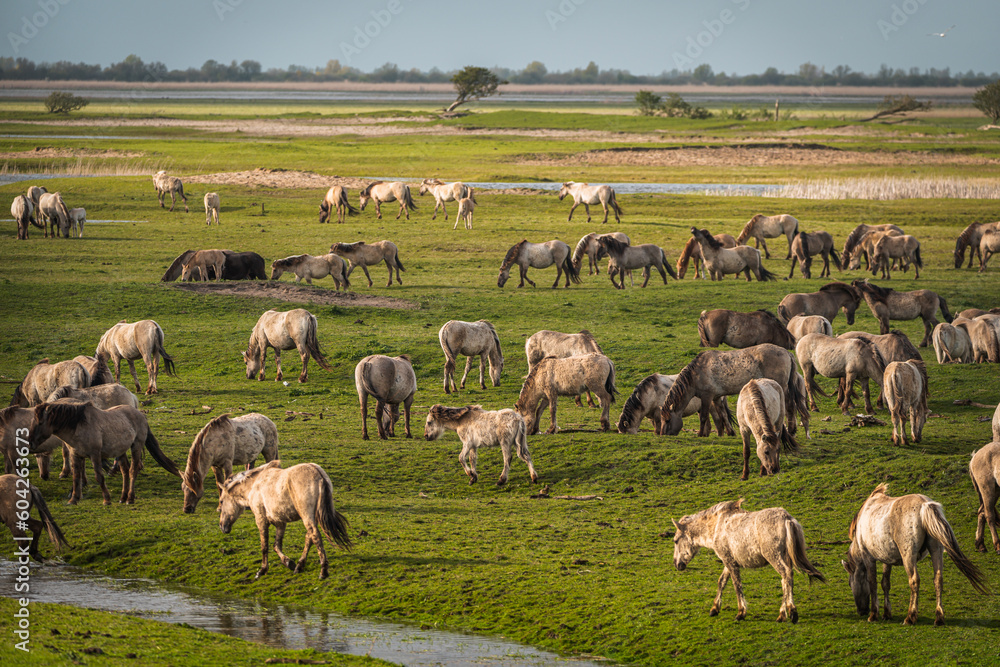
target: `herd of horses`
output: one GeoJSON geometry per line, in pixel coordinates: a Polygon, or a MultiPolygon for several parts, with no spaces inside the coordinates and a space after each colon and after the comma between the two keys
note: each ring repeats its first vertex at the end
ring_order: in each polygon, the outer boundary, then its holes
{"type": "MultiPolygon", "coordinates": [[[[751,453],[756,453],[762,476],[781,472],[781,455],[798,452],[798,426],[809,439],[810,412],[819,410],[817,375],[838,380],[837,405],[847,415],[859,383],[868,413],[875,413],[868,382],[876,383],[892,419],[894,444],[907,445],[904,423],[909,420],[912,440],[920,443],[927,416],[928,370],[906,335],[890,329],[889,321],[922,318],[926,331],[920,346],[933,344],[939,363],[1000,362],[1000,313],[969,310],[953,318],[944,299],[930,290],[901,292],[857,280],[827,283],[814,293],[788,294],[773,313],[718,310],[702,312],[697,326],[703,348],[732,347],[702,351],[674,375],[652,374],[636,385],[616,422],[619,433],[637,433],[643,419],[650,418],[656,435],[677,436],[686,416],[699,414],[698,437],[740,433],[743,481],[749,478],[751,453]],[[880,333],[850,332],[834,337],[832,323],[842,310],[850,325],[863,298],[880,324],[880,333]],[[738,396],[734,415],[726,397],[738,396]]],[[[64,475],[74,477],[70,504],[82,500],[88,459],[106,505],[111,503],[103,461],[114,460],[124,482],[118,502],[133,503],[145,448],[159,465],[181,480],[184,513],[195,513],[209,469],[214,471],[219,497],[219,528],[226,534],[245,508],[254,512],[261,538],[261,577],[268,571],[269,527],[275,525],[275,550],[283,565],[300,572],[314,543],[320,554],[320,579],[329,572],[323,537],[348,550],[352,545],[346,518],[334,509],[330,476],[315,462],[281,468],[278,427],[263,414],[217,415],[194,437],[183,472],[165,455],[134,395],[119,385],[121,360],[127,361],[138,393],[141,388],[133,363],[141,358],[150,374],[145,394],[156,393],[161,358],[168,376],[174,374],[173,358],[164,349],[164,331],[152,320],[114,325],[101,338],[92,357],[36,365],[17,388],[10,407],[0,411],[5,472],[0,490],[15,484],[13,472],[35,454],[44,480],[51,450],[63,449],[64,475]],[[286,524],[300,519],[306,527],[305,549],[295,563],[281,551],[286,524]]],[[[809,279],[814,255],[824,258],[820,277],[829,277],[831,259],[838,270],[865,262],[873,274],[923,267],[918,241],[893,225],[859,226],[849,236],[839,257],[828,232],[803,232],[794,216],[754,216],[736,238],[694,227],[675,270],[660,245],[637,244],[620,232],[585,235],[573,250],[559,239],[537,244],[522,240],[506,253],[497,282],[502,288],[517,264],[522,288],[529,268],[558,267],[554,287],[579,283],[584,255],[599,275],[599,259],[608,256],[607,274],[616,288],[624,290],[625,274],[641,268],[646,287],[654,267],[662,277],[682,278],[691,259],[701,277],[776,280],[760,261],[770,257],[765,239],[786,236],[790,261],[809,279]]],[[[527,466],[532,483],[538,480],[528,445],[549,408],[549,434],[557,432],[558,397],[600,404],[600,429],[611,430],[610,410],[618,395],[615,366],[590,332],[539,331],[525,341],[528,371],[513,409],[486,410],[479,405],[429,407],[423,435],[428,442],[453,429],[463,444],[458,459],[471,484],[478,482],[477,449],[499,446],[504,464],[497,485],[506,484],[515,453],[527,466]]],[[[888,600],[891,566],[904,566],[912,593],[905,624],[916,622],[919,583],[915,562],[929,553],[935,572],[935,626],[943,623],[941,568],[945,552],[978,592],[988,591],[982,572],[962,552],[940,504],[918,493],[894,498],[880,484],[859,509],[849,528],[850,547],[843,562],[858,612],[879,619],[875,564],[883,563],[884,619],[892,618],[888,600]]],[[[782,600],[777,621],[799,620],[793,596],[793,571],[824,582],[826,577],[808,560],[803,526],[780,507],[747,512],[740,501],[723,503],[674,521],[674,565],[682,571],[702,547],[712,549],[724,565],[710,614],[718,614],[725,585],[732,578],[740,620],[747,615],[740,570],[771,565],[782,578],[782,600]]],[[[411,437],[411,410],[418,387],[411,357],[374,354],[354,367],[363,439],[368,440],[368,404],[373,398],[378,437],[393,438],[402,407],[406,437],[411,437]]],[[[280,351],[297,349],[303,363],[298,382],[306,382],[309,359],[332,371],[319,346],[317,317],[305,309],[262,313],[243,353],[247,379],[264,380],[267,348],[275,350],[276,381],[282,381],[280,351]]],[[[484,366],[497,387],[505,370],[500,334],[492,323],[452,320],[438,334],[444,356],[444,393],[463,390],[475,356],[480,358],[479,385],[485,391],[484,366]],[[460,384],[453,377],[460,356],[468,357],[460,384]]],[[[272,262],[271,280],[287,271],[308,282],[329,275],[346,290],[352,270],[360,266],[372,286],[367,267],[383,262],[401,285],[398,249],[390,242],[334,243],[328,256],[297,255],[272,262]]],[[[993,419],[993,442],[973,453],[970,472],[978,498],[976,549],[984,552],[986,529],[1000,554],[996,504],[1000,494],[1000,406],[993,419]]],[[[247,276],[265,280],[261,256],[224,250],[191,250],[177,258],[162,279],[228,280],[239,264],[247,276]]],[[[399,202],[397,218],[417,208],[407,184],[375,182],[362,189],[359,210],[349,204],[344,188],[332,187],[320,206],[320,222],[358,214],[368,203],[399,202]]],[[[1000,251],[1000,223],[967,227],[957,241],[954,261],[961,267],[966,249],[979,256],[982,271],[991,253],[1000,251]]],[[[456,202],[469,229],[476,198],[467,186],[425,179],[419,193],[431,192],[447,218],[446,202],[456,202]]],[[[569,182],[558,193],[580,205],[600,204],[619,221],[623,212],[611,188],[569,182]]],[[[30,502],[43,518],[29,521],[32,556],[41,561],[37,541],[44,530],[59,547],[68,545],[37,488],[30,487],[30,502]]],[[[180,180],[161,172],[153,177],[162,207],[166,193],[186,200],[180,180]]],[[[27,533],[14,522],[13,492],[0,497],[0,516],[17,537],[27,533]]],[[[218,221],[219,198],[206,196],[206,222],[218,221]]],[[[18,210],[47,210],[21,195],[18,210]]]]}

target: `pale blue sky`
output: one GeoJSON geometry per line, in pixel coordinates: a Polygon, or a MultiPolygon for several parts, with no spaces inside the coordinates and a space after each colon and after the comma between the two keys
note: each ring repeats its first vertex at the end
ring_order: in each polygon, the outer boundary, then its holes
{"type": "Polygon", "coordinates": [[[171,68],[199,67],[205,61],[257,60],[267,67],[322,66],[332,58],[367,71],[391,61],[404,69],[456,69],[468,64],[520,68],[537,59],[551,70],[565,70],[595,62],[602,68],[623,68],[640,75],[708,63],[717,71],[742,74],[761,72],[770,65],[790,73],[806,60],[830,69],[842,63],[858,71],[875,72],[883,62],[894,68],[931,67],[992,72],[1000,66],[1000,4],[995,0],[843,0],[819,3],[806,0],[634,0],[511,0],[484,2],[470,0],[357,0],[346,2],[308,0],[277,3],[254,0],[4,0],[0,5],[0,56],[24,56],[37,62],[64,60],[108,65],[134,53],[146,61],[161,61],[171,68]],[[944,39],[926,35],[957,25],[944,39]],[[366,29],[376,37],[357,37],[366,29]]]}

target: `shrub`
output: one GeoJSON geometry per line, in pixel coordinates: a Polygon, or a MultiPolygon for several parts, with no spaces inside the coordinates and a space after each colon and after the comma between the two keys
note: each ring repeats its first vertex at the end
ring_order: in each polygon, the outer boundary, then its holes
{"type": "Polygon", "coordinates": [[[67,113],[84,107],[90,103],[87,99],[63,92],[56,91],[52,93],[46,98],[45,103],[46,108],[49,113],[67,113]]]}
{"type": "Polygon", "coordinates": [[[1000,81],[998,81],[987,85],[975,92],[973,96],[973,106],[990,118],[995,125],[1000,121],[1000,81]]]}
{"type": "Polygon", "coordinates": [[[635,96],[635,101],[638,107],[637,113],[646,116],[652,116],[657,114],[662,108],[662,98],[650,91],[646,90],[639,90],[635,96]]]}

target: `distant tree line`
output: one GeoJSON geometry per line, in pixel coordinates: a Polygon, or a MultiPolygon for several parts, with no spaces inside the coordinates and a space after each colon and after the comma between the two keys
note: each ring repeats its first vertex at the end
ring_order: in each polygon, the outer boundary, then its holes
{"type": "MultiPolygon", "coordinates": [[[[762,73],[742,75],[714,72],[710,65],[702,64],[690,70],[667,70],[655,75],[636,75],[622,69],[601,69],[592,61],[586,67],[563,71],[549,71],[543,63],[534,60],[521,70],[494,66],[491,70],[498,78],[516,84],[626,84],[659,85],[708,84],[720,85],[849,86],[941,87],[958,86],[979,87],[997,80],[1000,74],[969,71],[952,73],[950,69],[893,68],[883,64],[876,73],[857,72],[844,64],[829,70],[807,62],[801,65],[795,73],[785,73],[771,66],[762,73]]],[[[229,65],[208,59],[200,68],[170,69],[161,62],[146,63],[138,56],[130,55],[122,61],[105,67],[65,61],[36,63],[26,58],[0,57],[0,80],[81,80],[147,82],[317,82],[340,81],[430,83],[448,83],[458,71],[403,69],[393,63],[387,63],[368,73],[345,65],[338,60],[330,60],[325,67],[307,67],[291,65],[285,69],[277,68],[263,69],[260,63],[254,60],[232,61],[229,65]]]]}

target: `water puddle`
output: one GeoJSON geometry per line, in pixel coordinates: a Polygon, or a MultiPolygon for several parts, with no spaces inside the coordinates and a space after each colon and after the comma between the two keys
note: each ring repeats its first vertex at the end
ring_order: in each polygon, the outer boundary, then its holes
{"type": "MultiPolygon", "coordinates": [[[[453,667],[541,667],[547,665],[565,665],[569,667],[598,667],[598,663],[580,659],[567,658],[504,639],[417,628],[397,623],[342,616],[215,595],[180,586],[173,586],[142,579],[116,579],[74,567],[46,565],[32,568],[30,597],[33,602],[55,603],[103,611],[125,613],[137,617],[172,623],[180,623],[275,647],[371,656],[411,667],[447,665],[453,667]]],[[[0,560],[0,596],[14,597],[13,580],[16,566],[12,561],[0,560]]]]}

